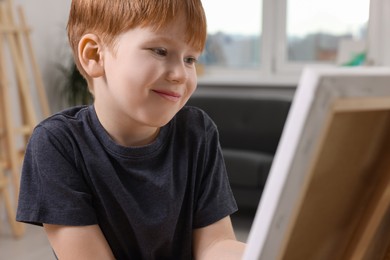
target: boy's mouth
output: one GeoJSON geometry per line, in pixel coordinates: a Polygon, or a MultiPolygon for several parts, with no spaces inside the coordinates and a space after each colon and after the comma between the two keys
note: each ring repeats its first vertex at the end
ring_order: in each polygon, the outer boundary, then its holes
{"type": "Polygon", "coordinates": [[[181,94],[172,91],[158,90],[152,90],[153,92],[166,99],[170,101],[176,102],[180,100],[181,96],[181,94]]]}

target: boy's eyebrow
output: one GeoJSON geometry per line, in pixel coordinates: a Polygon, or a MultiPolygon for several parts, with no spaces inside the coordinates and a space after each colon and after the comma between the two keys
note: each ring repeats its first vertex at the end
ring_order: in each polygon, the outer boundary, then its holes
{"type": "Polygon", "coordinates": [[[175,38],[171,37],[163,36],[164,35],[159,36],[161,35],[157,35],[155,36],[149,37],[151,38],[146,41],[149,42],[156,42],[156,41],[168,43],[173,43],[175,42],[175,38]]]}
{"type": "MultiPolygon", "coordinates": [[[[146,41],[147,44],[157,44],[162,43],[169,44],[180,45],[181,43],[181,41],[177,41],[179,40],[175,37],[170,36],[162,35],[157,34],[152,36],[148,39],[146,41]]],[[[190,49],[194,49],[194,51],[196,51],[192,45],[187,42],[184,43],[188,46],[189,46],[190,49]]]]}

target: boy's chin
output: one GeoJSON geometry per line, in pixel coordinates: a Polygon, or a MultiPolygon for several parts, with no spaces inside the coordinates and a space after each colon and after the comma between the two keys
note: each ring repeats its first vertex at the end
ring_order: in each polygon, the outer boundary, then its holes
{"type": "Polygon", "coordinates": [[[173,116],[168,116],[170,117],[166,117],[162,118],[160,117],[154,120],[150,120],[148,124],[149,126],[153,127],[160,128],[166,125],[172,120],[173,116]]]}
{"type": "Polygon", "coordinates": [[[163,120],[159,120],[159,122],[156,122],[155,127],[156,127],[160,128],[165,126],[166,125],[171,121],[173,117],[171,117],[171,118],[163,120]]]}
{"type": "Polygon", "coordinates": [[[155,116],[154,120],[151,120],[152,125],[156,127],[162,127],[168,124],[174,117],[177,113],[177,112],[173,113],[168,113],[164,115],[161,115],[161,112],[159,115],[155,116]]]}

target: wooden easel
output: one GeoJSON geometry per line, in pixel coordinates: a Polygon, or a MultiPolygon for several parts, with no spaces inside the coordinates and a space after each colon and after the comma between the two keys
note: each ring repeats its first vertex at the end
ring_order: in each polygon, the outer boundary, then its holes
{"type": "Polygon", "coordinates": [[[12,0],[0,1],[0,197],[4,198],[6,211],[13,234],[17,237],[21,236],[24,231],[23,225],[15,221],[15,207],[19,193],[20,171],[26,145],[34,127],[37,123],[35,111],[31,97],[31,91],[35,85],[38,93],[43,116],[47,117],[50,113],[47,99],[34,54],[30,38],[30,31],[26,24],[23,10],[19,8],[20,25],[17,24],[13,16],[13,7],[12,0]],[[29,72],[28,68],[31,68],[35,80],[35,84],[29,82],[29,72]],[[27,50],[30,63],[26,63],[23,50],[27,50]],[[10,189],[14,191],[13,203],[10,189]],[[19,111],[15,111],[15,106],[17,107],[19,111]]]}

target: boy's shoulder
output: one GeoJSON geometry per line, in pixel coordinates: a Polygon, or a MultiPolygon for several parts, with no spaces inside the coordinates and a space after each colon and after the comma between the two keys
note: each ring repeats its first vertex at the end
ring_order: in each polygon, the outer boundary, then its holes
{"type": "Polygon", "coordinates": [[[193,121],[194,120],[198,122],[199,121],[211,121],[211,119],[207,114],[207,113],[200,108],[193,106],[189,105],[185,105],[177,114],[176,117],[182,119],[193,121]]]}
{"type": "Polygon", "coordinates": [[[35,133],[40,132],[49,132],[53,134],[61,134],[72,131],[76,129],[80,129],[80,126],[84,125],[89,119],[88,113],[89,107],[87,106],[79,106],[68,108],[54,114],[40,122],[35,128],[34,131],[35,133]]]}
{"type": "Polygon", "coordinates": [[[206,112],[199,108],[194,106],[188,105],[186,105],[178,112],[176,116],[176,120],[189,126],[193,129],[199,128],[199,127],[206,131],[209,131],[213,129],[216,129],[216,126],[214,122],[211,118],[206,112]]]}
{"type": "Polygon", "coordinates": [[[58,123],[63,124],[69,122],[73,122],[82,121],[86,120],[89,108],[88,106],[78,106],[74,107],[68,108],[56,113],[45,119],[38,124],[38,126],[42,126],[49,127],[58,124],[58,123]]]}
{"type": "Polygon", "coordinates": [[[209,117],[205,111],[204,111],[200,108],[190,105],[185,105],[177,114],[177,116],[182,116],[190,118],[208,119],[209,117]]]}
{"type": "Polygon", "coordinates": [[[72,155],[73,149],[77,143],[86,139],[91,131],[90,130],[88,124],[89,117],[88,106],[81,106],[79,107],[73,107],[56,113],[40,122],[35,128],[29,140],[28,145],[29,148],[39,151],[45,150],[49,147],[58,147],[55,149],[61,149],[72,155]]]}

